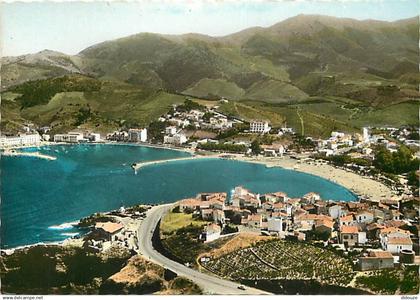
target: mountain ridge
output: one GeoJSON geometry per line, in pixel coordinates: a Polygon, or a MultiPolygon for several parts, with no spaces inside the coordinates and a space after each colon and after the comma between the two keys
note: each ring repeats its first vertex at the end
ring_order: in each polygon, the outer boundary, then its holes
{"type": "MultiPolygon", "coordinates": [[[[102,88],[97,91],[83,92],[86,98],[82,102],[88,105],[91,97],[98,99],[95,93],[108,93],[111,85],[123,90],[138,90],[140,97],[148,97],[155,93],[183,95],[212,100],[224,98],[261,105],[290,105],[311,102],[313,97],[332,97],[373,109],[379,109],[419,98],[418,89],[420,78],[418,71],[418,17],[389,22],[385,21],[347,19],[318,15],[299,15],[265,27],[252,27],[228,35],[216,37],[193,33],[177,35],[142,33],[99,43],[86,48],[74,56],[47,50],[17,58],[2,58],[2,91],[19,91],[19,85],[29,82],[24,90],[47,86],[50,79],[75,74],[94,78],[102,88]],[[40,84],[29,84],[34,80],[48,81],[40,84]]],[[[24,111],[32,111],[47,100],[32,102],[26,98],[24,111]]],[[[65,87],[64,93],[70,93],[74,87],[73,80],[69,77],[70,83],[63,83],[65,87]]],[[[116,96],[119,102],[124,103],[128,101],[121,96],[116,96]]],[[[80,86],[83,76],[74,81],[80,86]]],[[[133,97],[129,105],[137,105],[133,97]]],[[[138,106],[146,98],[138,98],[138,106]]],[[[113,113],[112,118],[118,115],[113,113]]]]}

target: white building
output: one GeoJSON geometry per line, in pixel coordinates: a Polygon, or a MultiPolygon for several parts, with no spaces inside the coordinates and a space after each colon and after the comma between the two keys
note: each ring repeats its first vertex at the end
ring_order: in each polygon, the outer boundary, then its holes
{"type": "Polygon", "coordinates": [[[215,224],[211,224],[207,226],[204,233],[203,234],[203,238],[205,242],[210,242],[215,240],[219,238],[221,234],[221,229],[219,225],[215,224]]]}
{"type": "Polygon", "coordinates": [[[184,134],[180,133],[178,133],[176,134],[171,136],[167,135],[164,136],[164,143],[167,144],[180,145],[186,143],[188,139],[187,138],[184,134]]]}
{"type": "Polygon", "coordinates": [[[37,133],[33,134],[22,134],[18,136],[8,137],[4,136],[0,138],[0,147],[14,147],[19,146],[38,145],[40,142],[40,135],[37,133]]]}
{"type": "Polygon", "coordinates": [[[283,222],[282,218],[269,218],[267,222],[268,230],[270,232],[282,232],[283,230],[283,222]]]}
{"type": "Polygon", "coordinates": [[[145,128],[141,128],[143,129],[129,129],[128,134],[128,140],[131,142],[146,142],[147,140],[147,129],[145,128]]]}
{"type": "Polygon", "coordinates": [[[358,212],[355,216],[357,222],[359,223],[363,223],[367,224],[373,222],[374,218],[374,214],[368,211],[360,211],[362,212],[358,212]]]}
{"type": "Polygon", "coordinates": [[[369,142],[369,129],[367,127],[363,127],[362,131],[363,141],[365,143],[369,142]]]}
{"type": "Polygon", "coordinates": [[[74,143],[78,143],[84,140],[83,134],[78,132],[70,132],[66,134],[58,134],[54,135],[54,142],[63,142],[74,143]]]}
{"type": "Polygon", "coordinates": [[[397,254],[401,252],[401,250],[408,250],[412,251],[413,245],[413,244],[410,238],[402,237],[387,237],[385,241],[385,248],[384,250],[388,251],[394,254],[397,254]]]}
{"type": "Polygon", "coordinates": [[[346,215],[347,212],[344,210],[342,206],[338,205],[334,205],[330,207],[329,208],[329,214],[333,219],[337,219],[346,215]]]}
{"type": "Polygon", "coordinates": [[[255,133],[268,133],[271,129],[268,122],[266,121],[254,121],[250,122],[250,132],[255,133]]]}
{"type": "Polygon", "coordinates": [[[99,133],[90,133],[88,137],[89,137],[89,140],[93,142],[97,142],[101,141],[101,138],[99,133]]]}
{"type": "Polygon", "coordinates": [[[168,126],[170,127],[166,127],[165,130],[165,134],[168,135],[175,135],[177,132],[177,128],[174,126],[168,126]]]}

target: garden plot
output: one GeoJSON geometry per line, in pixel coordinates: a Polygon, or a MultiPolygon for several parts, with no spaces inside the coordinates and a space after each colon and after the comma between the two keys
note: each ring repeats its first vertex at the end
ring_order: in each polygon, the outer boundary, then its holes
{"type": "Polygon", "coordinates": [[[330,250],[299,242],[295,242],[279,240],[258,243],[251,247],[226,254],[216,259],[211,258],[202,265],[207,269],[223,277],[235,280],[248,279],[256,280],[261,279],[316,280],[322,283],[345,286],[349,284],[354,275],[351,262],[347,259],[342,257],[330,250]]]}

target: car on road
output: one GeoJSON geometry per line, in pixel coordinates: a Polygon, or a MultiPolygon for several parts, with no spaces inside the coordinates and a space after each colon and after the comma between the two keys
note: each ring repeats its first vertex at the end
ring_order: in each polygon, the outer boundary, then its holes
{"type": "Polygon", "coordinates": [[[238,289],[242,290],[246,290],[245,286],[241,285],[240,286],[239,284],[238,289]]]}

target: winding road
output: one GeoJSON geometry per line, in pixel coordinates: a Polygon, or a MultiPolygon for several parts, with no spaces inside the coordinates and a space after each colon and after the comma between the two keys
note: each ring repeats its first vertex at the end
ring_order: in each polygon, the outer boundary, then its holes
{"type": "Polygon", "coordinates": [[[239,283],[237,283],[206,274],[200,272],[187,267],[164,256],[153,248],[152,241],[153,233],[159,221],[162,217],[173,205],[173,204],[154,206],[147,212],[147,216],[142,222],[137,232],[139,251],[144,257],[157,264],[176,273],[177,275],[185,277],[194,282],[202,288],[205,294],[238,295],[254,295],[269,294],[269,293],[256,289],[248,287],[244,290],[238,289],[239,283]]]}

